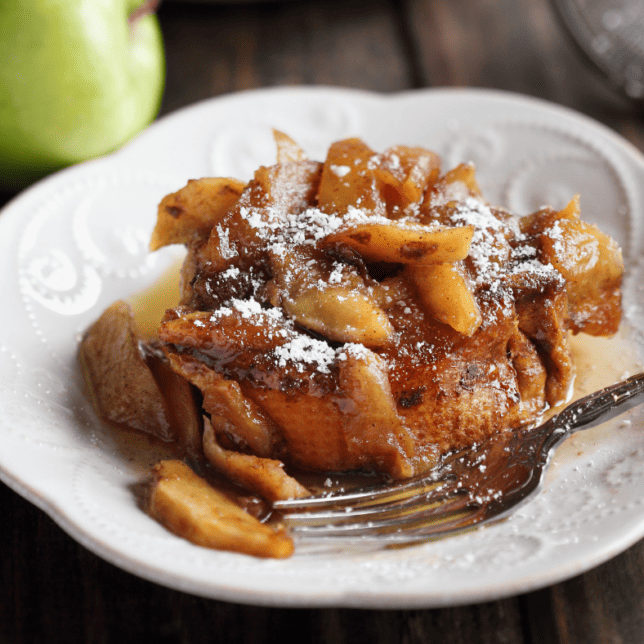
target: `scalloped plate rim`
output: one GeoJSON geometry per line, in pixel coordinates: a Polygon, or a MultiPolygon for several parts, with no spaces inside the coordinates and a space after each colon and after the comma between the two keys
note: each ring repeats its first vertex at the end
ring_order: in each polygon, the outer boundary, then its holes
{"type": "MultiPolygon", "coordinates": [[[[301,589],[273,594],[246,586],[231,587],[197,582],[169,572],[161,565],[156,567],[133,559],[75,522],[59,500],[52,498],[34,482],[15,475],[8,466],[0,462],[0,478],[11,488],[45,512],[74,539],[106,560],[136,575],[176,589],[208,597],[269,606],[331,606],[387,608],[437,607],[491,600],[540,588],[583,572],[602,563],[632,545],[644,535],[644,523],[635,525],[595,556],[583,562],[575,561],[554,570],[546,570],[543,575],[501,584],[489,583],[445,596],[435,592],[400,591],[396,594],[383,593],[382,588],[375,593],[351,591],[340,593],[319,591],[305,592],[301,589]]],[[[0,231],[11,225],[29,199],[69,177],[118,164],[121,158],[140,147],[144,149],[147,140],[171,125],[173,119],[185,118],[194,109],[207,109],[212,104],[222,105],[259,96],[302,95],[339,95],[348,100],[377,101],[384,105],[402,100],[421,101],[438,97],[448,100],[464,96],[492,101],[499,100],[519,106],[524,105],[558,114],[599,132],[625,152],[632,162],[644,170],[644,158],[637,149],[603,124],[570,109],[547,101],[509,92],[484,89],[455,89],[447,88],[407,91],[386,95],[358,90],[317,86],[313,87],[293,87],[250,90],[204,100],[176,111],[161,118],[122,149],[102,158],[89,161],[63,170],[38,182],[10,201],[0,212],[0,231]]]]}

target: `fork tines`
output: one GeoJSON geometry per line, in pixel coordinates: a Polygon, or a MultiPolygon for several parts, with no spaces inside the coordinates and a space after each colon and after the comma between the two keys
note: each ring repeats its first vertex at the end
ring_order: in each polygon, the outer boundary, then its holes
{"type": "Polygon", "coordinates": [[[446,533],[454,529],[462,529],[479,505],[467,490],[463,489],[454,475],[448,475],[437,481],[435,473],[398,484],[364,488],[337,496],[330,494],[294,500],[276,502],[274,508],[284,513],[283,520],[293,533],[319,537],[386,537],[390,539],[408,541],[430,537],[434,531],[446,533]]]}

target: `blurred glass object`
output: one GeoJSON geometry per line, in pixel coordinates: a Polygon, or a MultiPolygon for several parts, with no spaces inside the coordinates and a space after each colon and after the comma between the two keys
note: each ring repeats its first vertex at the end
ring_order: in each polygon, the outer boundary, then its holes
{"type": "Polygon", "coordinates": [[[644,0],[551,0],[562,22],[586,56],[604,76],[630,98],[644,101],[644,0]]]}

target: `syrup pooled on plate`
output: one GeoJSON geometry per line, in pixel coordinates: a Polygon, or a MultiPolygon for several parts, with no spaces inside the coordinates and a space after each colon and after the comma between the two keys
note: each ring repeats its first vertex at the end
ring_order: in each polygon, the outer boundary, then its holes
{"type": "MultiPolygon", "coordinates": [[[[260,554],[252,527],[230,528],[242,524],[210,494],[208,526],[199,525],[198,502],[204,479],[185,480],[210,468],[269,501],[310,493],[291,473],[362,471],[400,480],[430,469],[442,454],[530,422],[569,397],[574,377],[570,334],[612,335],[619,329],[623,265],[620,248],[609,236],[581,220],[578,196],[561,211],[545,208],[522,219],[485,202],[470,164],[443,171],[438,156],[424,148],[396,146],[378,154],[357,138],[332,143],[324,164],[308,160],[301,149],[285,135],[277,132],[278,163],[258,169],[248,185],[233,179],[198,179],[162,200],[151,248],[180,243],[187,247],[178,298],[161,317],[155,337],[140,337],[126,304],[117,303],[87,332],[80,351],[100,413],[106,418],[176,442],[194,467],[189,476],[180,460],[169,459],[153,469],[151,513],[172,530],[200,544],[260,554]]],[[[277,528],[264,556],[287,556],[286,535],[277,528]]]]}

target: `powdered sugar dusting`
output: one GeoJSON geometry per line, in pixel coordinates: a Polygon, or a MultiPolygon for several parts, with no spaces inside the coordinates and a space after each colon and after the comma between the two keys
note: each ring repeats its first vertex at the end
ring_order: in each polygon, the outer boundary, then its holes
{"type": "Polygon", "coordinates": [[[248,299],[244,300],[232,298],[226,305],[220,307],[211,313],[210,318],[211,322],[216,322],[223,317],[234,315],[236,310],[245,319],[250,320],[281,321],[286,320],[281,309],[275,307],[265,308],[255,299],[248,299]]]}
{"type": "Polygon", "coordinates": [[[298,371],[303,372],[306,364],[314,364],[319,372],[324,373],[329,373],[331,364],[335,361],[336,353],[334,349],[326,342],[304,335],[300,335],[283,345],[275,348],[274,351],[277,361],[278,366],[285,367],[289,362],[293,363],[298,371]]]}
{"type": "Polygon", "coordinates": [[[364,345],[357,343],[346,343],[344,346],[337,350],[337,360],[346,360],[351,357],[361,360],[367,360],[372,355],[369,349],[367,349],[364,345]]]}
{"type": "Polygon", "coordinates": [[[266,242],[267,249],[279,256],[284,256],[290,247],[301,245],[311,245],[335,232],[348,221],[365,221],[369,219],[369,214],[354,208],[344,217],[326,213],[317,208],[311,207],[297,214],[288,213],[276,208],[265,208],[261,210],[243,207],[239,209],[241,217],[246,220],[255,231],[259,239],[266,242]]]}
{"type": "Polygon", "coordinates": [[[330,166],[330,170],[339,177],[342,178],[348,174],[351,170],[350,166],[342,165],[338,165],[332,164],[330,166]]]}
{"type": "MultiPolygon", "coordinates": [[[[561,276],[551,264],[541,262],[537,257],[537,250],[520,230],[517,217],[496,211],[484,202],[472,196],[468,196],[452,204],[453,208],[449,212],[449,223],[453,225],[468,225],[473,227],[474,231],[469,254],[466,262],[469,266],[474,288],[479,295],[488,299],[493,298],[501,308],[501,313],[507,316],[512,315],[514,298],[512,290],[513,278],[517,277],[524,281],[560,280],[561,276]]],[[[484,319],[483,326],[487,323],[484,319]]]]}
{"type": "MultiPolygon", "coordinates": [[[[370,354],[369,349],[358,343],[348,343],[336,348],[323,339],[312,338],[298,330],[292,320],[286,317],[281,309],[276,307],[264,307],[254,299],[231,299],[226,306],[222,306],[210,314],[209,321],[216,324],[226,317],[238,315],[252,323],[261,325],[268,336],[280,342],[272,351],[277,367],[294,366],[297,371],[302,373],[312,368],[322,374],[330,373],[331,366],[337,361],[345,360],[350,356],[360,359],[367,359],[370,354]]],[[[194,326],[204,327],[205,323],[198,319],[193,321],[194,326]]]]}
{"type": "Polygon", "coordinates": [[[225,259],[230,259],[234,258],[238,254],[236,249],[231,245],[229,237],[229,231],[221,226],[221,224],[217,224],[216,229],[219,239],[220,250],[221,256],[225,259]]]}
{"type": "Polygon", "coordinates": [[[400,219],[395,221],[383,216],[374,215],[370,212],[350,205],[344,215],[329,214],[315,207],[309,207],[298,213],[290,213],[278,208],[270,207],[260,209],[245,207],[239,208],[240,215],[254,230],[260,240],[266,242],[266,249],[279,256],[285,256],[289,249],[296,246],[313,245],[344,228],[366,223],[374,225],[401,226],[410,230],[427,231],[439,226],[434,221],[426,225],[422,225],[410,218],[400,219]]]}
{"type": "Polygon", "coordinates": [[[597,239],[593,237],[584,238],[582,243],[578,243],[582,240],[576,239],[576,243],[571,243],[570,237],[562,228],[560,220],[557,220],[543,232],[552,240],[552,247],[557,262],[564,266],[572,268],[575,264],[582,263],[588,271],[594,267],[599,259],[599,243],[597,239]]]}
{"type": "MultiPolygon", "coordinates": [[[[321,250],[320,242],[344,230],[362,226],[366,235],[371,231],[365,226],[378,225],[424,232],[447,226],[472,228],[473,234],[469,253],[461,267],[475,298],[488,312],[482,323],[483,329],[499,316],[510,317],[514,315],[515,288],[531,287],[561,277],[552,265],[541,261],[534,240],[522,234],[517,217],[493,208],[480,198],[472,196],[465,182],[446,182],[433,196],[429,205],[420,201],[394,218],[374,214],[373,210],[360,208],[360,197],[341,214],[325,212],[309,202],[297,191],[269,202],[259,199],[254,206],[249,199],[240,201],[236,213],[253,230],[253,238],[268,258],[270,283],[252,282],[252,297],[247,300],[225,299],[222,307],[212,316],[239,315],[250,320],[265,321],[282,339],[273,351],[276,365],[294,367],[299,372],[314,370],[328,375],[334,363],[352,358],[368,360],[371,351],[361,344],[347,343],[339,347],[307,332],[295,323],[299,308],[282,312],[281,307],[285,300],[311,290],[323,292],[343,288],[347,291],[333,295],[341,303],[354,288],[365,298],[374,297],[379,286],[363,276],[351,261],[341,260],[321,250]]],[[[410,293],[389,309],[398,326],[393,339],[399,352],[407,352],[409,359],[428,360],[435,350],[427,343],[416,340],[407,343],[405,337],[428,312],[410,293]]],[[[226,231],[217,226],[222,256],[228,260],[248,251],[240,246],[239,253],[226,231]]],[[[350,164],[327,166],[327,170],[348,181],[355,170],[350,164]]],[[[556,248],[566,254],[565,241],[555,223],[550,233],[556,248]]],[[[220,276],[231,282],[240,279],[240,268],[230,265],[220,276]]],[[[403,167],[398,155],[391,155],[386,161],[388,171],[398,171],[403,167]]],[[[367,162],[368,168],[383,167],[383,156],[375,154],[367,162]]]]}
{"type": "Polygon", "coordinates": [[[498,280],[502,277],[501,262],[507,261],[509,257],[509,247],[506,237],[506,226],[494,214],[488,205],[472,197],[468,197],[464,202],[457,205],[455,212],[451,216],[452,221],[465,225],[470,225],[474,227],[474,231],[469,256],[476,272],[475,283],[479,286],[498,280]]]}

